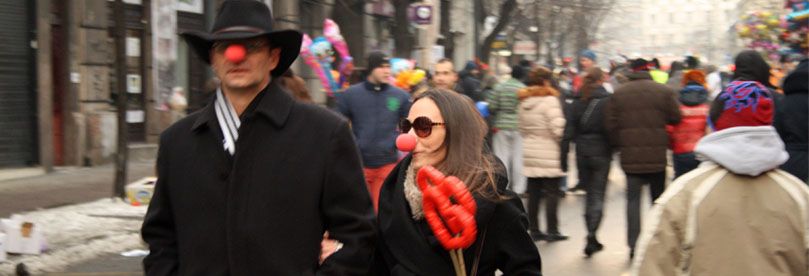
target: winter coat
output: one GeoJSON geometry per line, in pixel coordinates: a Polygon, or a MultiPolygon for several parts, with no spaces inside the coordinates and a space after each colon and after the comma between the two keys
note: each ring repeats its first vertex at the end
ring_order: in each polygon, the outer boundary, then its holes
{"type": "Polygon", "coordinates": [[[563,162],[563,169],[566,169],[566,161],[568,155],[570,142],[575,142],[576,156],[599,157],[611,157],[612,152],[604,125],[604,110],[611,95],[602,86],[591,92],[591,98],[586,101],[579,98],[574,99],[570,109],[570,114],[567,121],[561,146],[561,153],[560,158],[563,162]],[[585,113],[587,113],[587,117],[585,121],[585,113]]]}
{"type": "Polygon", "coordinates": [[[607,106],[605,114],[605,123],[610,139],[611,144],[619,150],[621,163],[623,170],[628,173],[649,173],[664,172],[667,163],[666,152],[669,145],[669,139],[666,129],[666,125],[679,123],[681,119],[679,107],[674,94],[667,86],[654,82],[647,72],[637,72],[629,75],[630,81],[618,88],[611,98],[607,106]]]}
{"type": "Polygon", "coordinates": [[[692,152],[698,141],[705,135],[707,124],[707,118],[710,107],[706,104],[708,96],[707,90],[701,85],[697,83],[688,83],[680,93],[680,110],[682,117],[681,122],[676,125],[668,125],[667,128],[670,138],[671,148],[674,154],[682,154],[692,152]]]}
{"type": "Polygon", "coordinates": [[[776,112],[774,124],[780,136],[786,145],[786,149],[790,156],[789,160],[780,168],[794,175],[805,182],[809,182],[809,144],[809,116],[809,60],[805,59],[798,66],[795,70],[786,77],[783,86],[785,96],[780,105],[776,105],[776,112]]]}
{"type": "Polygon", "coordinates": [[[393,86],[385,84],[375,85],[367,81],[349,87],[345,92],[337,94],[337,111],[345,116],[351,123],[352,130],[360,150],[364,167],[375,168],[394,163],[398,160],[398,153],[394,143],[399,133],[397,129],[400,120],[407,117],[410,107],[410,96],[405,92],[393,86]]]}
{"type": "Polygon", "coordinates": [[[493,93],[489,95],[487,101],[489,104],[489,112],[494,115],[495,119],[494,127],[495,127],[501,130],[517,130],[518,126],[518,117],[517,113],[519,102],[517,95],[518,90],[525,88],[525,85],[517,79],[511,78],[495,86],[493,93]]]}
{"type": "MultiPolygon", "coordinates": [[[[378,218],[379,240],[374,261],[375,275],[408,276],[436,276],[455,275],[449,253],[438,241],[425,219],[414,220],[409,203],[405,196],[404,189],[406,174],[412,159],[412,155],[408,155],[394,168],[385,181],[381,189],[378,218]]],[[[471,275],[471,271],[478,251],[481,251],[477,275],[493,276],[498,269],[506,275],[541,275],[541,260],[536,246],[527,233],[528,221],[521,201],[514,193],[506,190],[508,179],[504,174],[497,174],[496,179],[500,193],[508,197],[505,201],[494,202],[474,195],[477,208],[475,219],[477,223],[478,238],[471,246],[463,251],[464,259],[467,275],[471,275]]],[[[504,171],[503,165],[498,162],[499,171],[504,171]]]]}
{"type": "Polygon", "coordinates": [[[458,85],[461,88],[457,91],[471,98],[475,102],[484,101],[485,98],[482,92],[480,80],[471,74],[469,70],[464,70],[459,73],[458,85]]]}
{"type": "Polygon", "coordinates": [[[144,261],[145,275],[367,275],[376,240],[373,208],[366,188],[358,152],[346,120],[331,111],[314,105],[295,102],[275,80],[253,101],[243,115],[235,155],[231,156],[223,148],[221,131],[212,101],[203,109],[180,120],[161,134],[157,165],[157,184],[142,226],[142,236],[151,252],[144,261]],[[324,231],[329,231],[330,237],[344,243],[343,248],[320,265],[318,263],[324,231]]]}
{"type": "Polygon", "coordinates": [[[733,127],[707,135],[700,141],[695,150],[703,162],[698,168],[676,179],[656,201],[641,235],[632,269],[632,275],[654,276],[661,275],[732,275],[736,276],[757,275],[807,275],[809,265],[808,252],[809,222],[809,190],[800,180],[776,168],[788,158],[783,144],[772,126],[755,127],[733,127]]]}
{"type": "Polygon", "coordinates": [[[527,177],[560,177],[566,174],[561,170],[560,157],[560,142],[563,134],[566,121],[563,113],[559,94],[555,89],[548,87],[530,86],[519,91],[518,96],[521,100],[518,113],[519,117],[519,128],[523,141],[523,174],[527,177]]]}

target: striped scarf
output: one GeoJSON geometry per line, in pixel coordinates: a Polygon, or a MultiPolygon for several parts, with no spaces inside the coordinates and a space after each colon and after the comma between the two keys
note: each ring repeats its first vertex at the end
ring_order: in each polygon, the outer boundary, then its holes
{"type": "Polygon", "coordinates": [[[235,154],[236,141],[238,140],[238,130],[241,123],[240,119],[232,105],[226,99],[220,89],[217,89],[215,108],[216,116],[224,138],[223,142],[224,148],[231,156],[235,154]]]}

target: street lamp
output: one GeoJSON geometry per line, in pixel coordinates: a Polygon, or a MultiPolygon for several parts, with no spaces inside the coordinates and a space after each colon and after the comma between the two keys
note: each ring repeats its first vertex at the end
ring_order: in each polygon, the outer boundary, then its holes
{"type": "Polygon", "coordinates": [[[529,29],[529,31],[533,33],[538,32],[538,27],[534,26],[530,26],[529,29]]]}

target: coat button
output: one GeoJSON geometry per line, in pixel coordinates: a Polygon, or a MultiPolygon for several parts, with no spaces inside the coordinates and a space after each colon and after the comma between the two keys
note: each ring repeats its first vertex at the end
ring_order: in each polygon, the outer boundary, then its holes
{"type": "Polygon", "coordinates": [[[223,180],[227,180],[229,176],[230,175],[226,172],[222,172],[220,175],[220,179],[223,180]]]}

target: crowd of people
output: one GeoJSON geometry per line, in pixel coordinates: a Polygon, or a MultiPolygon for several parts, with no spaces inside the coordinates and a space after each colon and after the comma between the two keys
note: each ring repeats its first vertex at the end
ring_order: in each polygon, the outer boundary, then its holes
{"type": "MultiPolygon", "coordinates": [[[[754,50],[737,54],[732,76],[723,78],[714,65],[702,65],[695,56],[674,62],[666,73],[657,59],[612,60],[608,71],[599,67],[596,53],[587,49],[578,53],[578,68],[567,58],[560,67],[520,61],[499,77],[480,61],[468,61],[459,73],[452,59],[421,65],[432,70],[422,83],[403,89],[392,84],[390,57],[380,52],[370,53],[361,80],[335,95],[331,110],[313,104],[302,80],[287,70],[298,54],[302,35],[294,30],[273,30],[270,10],[259,1],[225,0],[210,33],[184,33],[186,41],[212,68],[220,82],[209,105],[177,122],[162,134],[157,167],[158,181],[141,233],[151,252],[144,262],[146,275],[452,275],[494,275],[497,269],[506,275],[541,275],[542,262],[536,241],[557,242],[569,239],[559,227],[559,199],[569,194],[584,194],[585,241],[584,255],[589,257],[605,248],[598,237],[612,162],[616,159],[626,177],[627,244],[635,275],[674,275],[683,272],[704,275],[805,275],[809,266],[809,202],[807,150],[807,59],[802,60],[784,79],[773,84],[770,65],[754,50]],[[463,182],[476,207],[472,213],[477,229],[471,243],[458,256],[448,250],[427,217],[432,210],[417,180],[420,171],[431,167],[463,182]],[[648,184],[653,206],[641,228],[641,190],[648,184]],[[409,135],[415,142],[411,149],[396,148],[399,135],[409,135]],[[573,165],[578,173],[576,185],[567,189],[567,175],[573,165]],[[540,227],[539,207],[545,202],[545,228],[540,227]],[[227,54],[235,46],[246,52],[242,57],[227,54]],[[667,173],[672,162],[674,174],[667,173]]],[[[458,221],[444,221],[456,233],[458,221]]],[[[459,204],[457,196],[447,204],[459,204]]]]}

